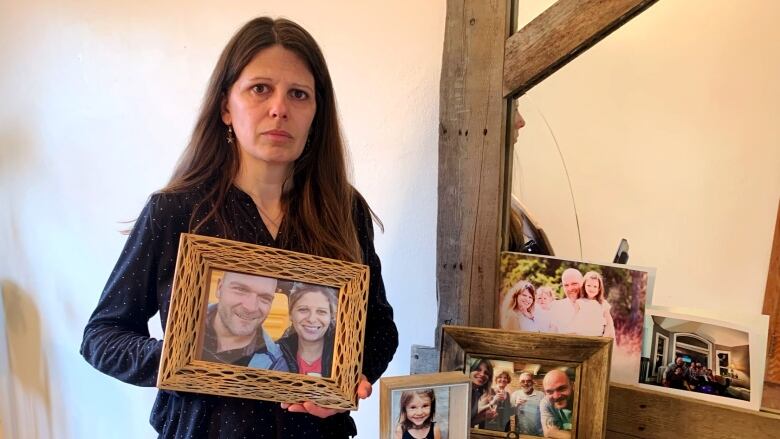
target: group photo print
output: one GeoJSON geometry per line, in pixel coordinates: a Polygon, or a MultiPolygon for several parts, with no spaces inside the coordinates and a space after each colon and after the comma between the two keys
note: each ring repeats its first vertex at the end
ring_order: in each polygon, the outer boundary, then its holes
{"type": "Polygon", "coordinates": [[[707,316],[687,314],[660,308],[648,308],[645,323],[645,334],[642,353],[642,367],[638,376],[640,386],[681,396],[750,409],[758,409],[762,394],[762,385],[765,367],[767,316],[753,317],[745,321],[729,316],[733,321],[720,320],[707,316]]]}
{"type": "Polygon", "coordinates": [[[608,337],[614,339],[610,381],[631,384],[639,369],[642,340],[645,303],[650,294],[650,280],[653,274],[650,269],[617,265],[605,265],[511,252],[503,252],[501,258],[501,269],[502,279],[499,297],[499,323],[501,329],[558,334],[608,337]]]}
{"type": "Polygon", "coordinates": [[[514,433],[527,436],[540,437],[572,437],[576,413],[578,393],[577,389],[576,368],[571,365],[546,362],[541,364],[536,360],[502,360],[474,356],[467,359],[472,386],[471,415],[470,425],[472,428],[491,432],[514,433]]]}

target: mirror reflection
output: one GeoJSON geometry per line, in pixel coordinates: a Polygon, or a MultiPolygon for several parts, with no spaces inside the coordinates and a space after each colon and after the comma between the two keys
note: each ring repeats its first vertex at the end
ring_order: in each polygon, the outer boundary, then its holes
{"type": "MultiPolygon", "coordinates": [[[[776,120],[780,95],[776,79],[780,74],[780,58],[768,55],[777,52],[780,30],[767,18],[780,13],[780,6],[772,6],[773,13],[758,7],[725,7],[729,2],[659,2],[515,101],[526,123],[513,147],[511,195],[545,233],[556,257],[611,262],[622,237],[631,244],[629,264],[659,268],[652,302],[660,306],[717,307],[713,300],[733,296],[736,283],[741,298],[728,305],[734,312],[759,313],[763,297],[778,194],[780,190],[780,134],[776,120]],[[706,22],[692,32],[692,17],[706,17],[706,22]],[[724,274],[736,282],[723,282],[724,274]]],[[[521,1],[518,7],[518,28],[549,6],[552,2],[521,1]],[[538,9],[524,14],[524,6],[538,9]]]]}

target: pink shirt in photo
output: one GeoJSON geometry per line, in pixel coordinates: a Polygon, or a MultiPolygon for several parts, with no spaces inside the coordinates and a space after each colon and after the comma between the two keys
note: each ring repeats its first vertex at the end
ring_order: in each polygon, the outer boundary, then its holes
{"type": "Polygon", "coordinates": [[[296,356],[299,372],[300,374],[309,375],[321,376],[322,372],[322,357],[320,357],[312,363],[307,363],[298,353],[296,356]]]}

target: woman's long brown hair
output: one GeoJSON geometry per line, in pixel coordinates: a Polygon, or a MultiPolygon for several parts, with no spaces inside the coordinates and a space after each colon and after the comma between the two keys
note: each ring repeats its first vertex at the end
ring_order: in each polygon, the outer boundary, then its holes
{"type": "Polygon", "coordinates": [[[244,68],[259,51],[274,45],[279,45],[297,54],[308,66],[315,80],[315,93],[317,109],[310,128],[308,143],[300,157],[294,163],[291,178],[284,186],[290,188],[281,195],[285,217],[280,234],[282,245],[297,251],[354,262],[362,262],[362,254],[353,217],[353,202],[365,203],[348,181],[345,153],[337,115],[332,81],[320,48],[308,32],[290,20],[259,17],[245,24],[233,37],[223,51],[214,70],[190,141],[178,163],[168,184],[161,192],[168,193],[182,192],[199,188],[206,193],[194,210],[189,229],[195,233],[208,221],[214,220],[228,238],[234,234],[225,217],[224,209],[226,196],[239,169],[239,153],[235,142],[227,143],[226,128],[221,118],[221,104],[244,68]]]}

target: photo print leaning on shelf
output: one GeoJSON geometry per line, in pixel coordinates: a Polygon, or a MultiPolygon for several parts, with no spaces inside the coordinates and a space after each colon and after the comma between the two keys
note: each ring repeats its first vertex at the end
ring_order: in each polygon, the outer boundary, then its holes
{"type": "Polygon", "coordinates": [[[608,337],[614,339],[611,375],[610,381],[628,384],[633,383],[640,367],[645,302],[651,293],[650,288],[653,269],[613,264],[605,265],[511,252],[503,252],[501,258],[501,269],[502,279],[499,300],[499,328],[534,332],[608,337]]]}

